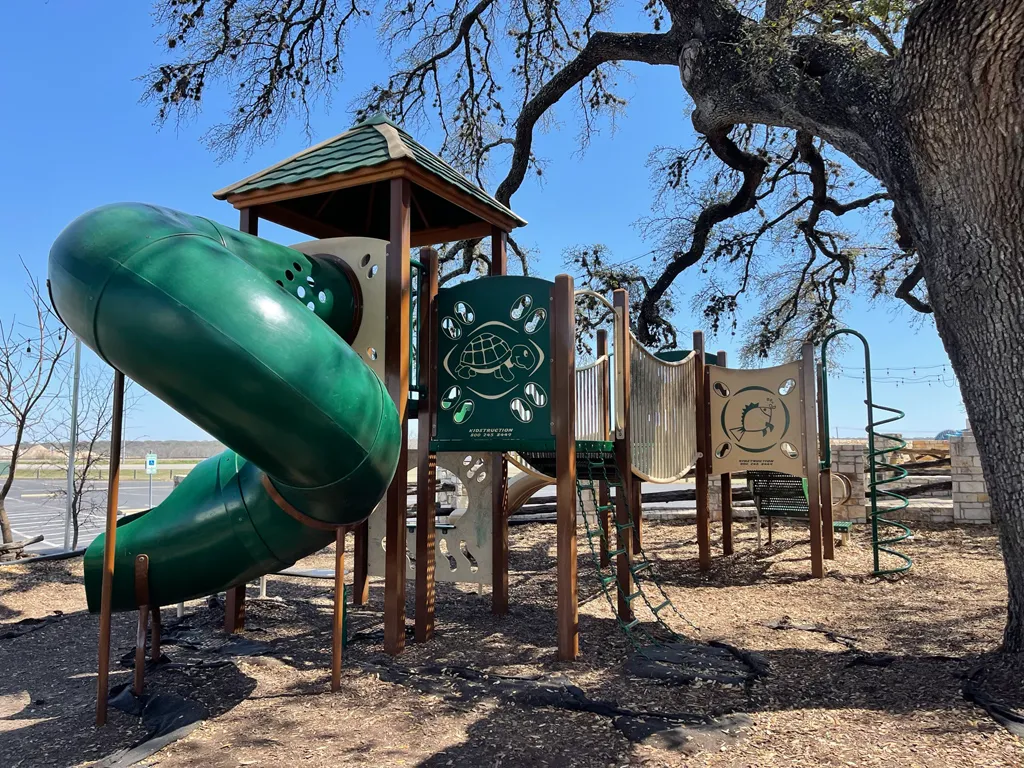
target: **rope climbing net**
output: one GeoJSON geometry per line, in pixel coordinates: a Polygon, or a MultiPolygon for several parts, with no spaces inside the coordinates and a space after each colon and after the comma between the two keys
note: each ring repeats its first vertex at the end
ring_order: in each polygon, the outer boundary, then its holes
{"type": "Polygon", "coordinates": [[[601,588],[621,630],[636,650],[646,656],[652,647],[689,638],[673,630],[664,619],[671,614],[699,634],[699,628],[676,608],[655,576],[653,563],[642,550],[636,553],[629,569],[633,586],[633,592],[624,592],[616,573],[618,556],[627,554],[625,547],[632,546],[632,518],[618,467],[610,454],[577,451],[577,496],[591,555],[601,588]],[[611,541],[599,517],[612,511],[612,504],[600,505],[597,485],[602,482],[624,500],[626,523],[613,519],[615,542],[611,541]],[[616,605],[618,596],[629,605],[634,617],[626,622],[620,617],[616,605]],[[609,564],[602,566],[600,552],[602,539],[607,550],[609,564]],[[645,609],[649,617],[645,620],[638,615],[638,609],[645,609]]]}

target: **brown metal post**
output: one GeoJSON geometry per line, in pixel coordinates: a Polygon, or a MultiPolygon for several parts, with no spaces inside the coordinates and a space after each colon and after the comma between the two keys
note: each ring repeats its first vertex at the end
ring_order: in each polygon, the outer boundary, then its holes
{"type": "Polygon", "coordinates": [[[244,629],[245,617],[246,584],[241,584],[227,589],[225,599],[224,631],[229,634],[237,633],[244,629]]]}
{"type": "Polygon", "coordinates": [[[563,274],[556,277],[552,295],[551,351],[552,357],[552,418],[556,445],[557,565],[557,602],[558,658],[564,662],[577,659],[579,645],[577,577],[577,509],[575,411],[575,327],[573,278],[563,274]]]}
{"type": "Polygon", "coordinates": [[[340,688],[340,680],[343,657],[344,597],[345,528],[339,527],[336,531],[335,545],[336,549],[335,556],[334,601],[332,623],[332,649],[331,692],[337,692],[340,688]]]}
{"type": "MultiPolygon", "coordinates": [[[[732,555],[734,551],[733,531],[732,486],[730,473],[724,473],[720,476],[721,482],[721,511],[723,532],[722,545],[724,555],[732,555]]],[[[723,367],[727,367],[727,354],[723,351],[718,351],[716,365],[723,367]]],[[[709,440],[708,449],[713,450],[709,440]]],[[[707,430],[710,432],[710,423],[707,430]]]]}
{"type": "MultiPolygon", "coordinates": [[[[606,567],[610,565],[610,559],[608,553],[611,530],[610,492],[607,481],[600,479],[598,485],[598,517],[599,525],[601,530],[600,551],[600,567],[606,567]]],[[[611,396],[610,377],[610,364],[606,359],[598,385],[600,389],[600,400],[603,405],[602,420],[602,440],[607,441],[611,440],[611,426],[609,405],[611,396]]],[[[598,329],[596,337],[596,352],[598,359],[608,355],[608,342],[606,329],[598,329]]]]}
{"type": "Polygon", "coordinates": [[[161,607],[157,605],[152,606],[151,623],[151,660],[158,661],[162,654],[161,648],[162,626],[161,607]]]}
{"type": "MultiPolygon", "coordinates": [[[[831,466],[822,466],[819,461],[821,468],[819,479],[822,523],[823,555],[824,559],[831,560],[835,559],[835,544],[832,484],[832,471],[831,466]]],[[[823,457],[828,454],[828,445],[829,437],[824,427],[825,423],[824,405],[822,389],[817,387],[817,409],[819,441],[819,457],[823,457]]],[[[822,373],[820,362],[816,367],[817,375],[816,381],[820,381],[822,373]]]]}
{"type": "Polygon", "coordinates": [[[118,496],[123,422],[125,378],[122,372],[115,370],[114,375],[112,399],[112,416],[105,537],[104,543],[99,636],[99,658],[97,682],[96,723],[99,727],[105,724],[107,716],[108,682],[109,677],[111,620],[118,496]]]}
{"type": "Polygon", "coordinates": [[[425,264],[426,272],[420,284],[419,311],[419,386],[416,520],[416,594],[415,629],[417,642],[426,642],[431,638],[434,628],[435,600],[435,574],[436,454],[430,451],[430,442],[434,432],[437,402],[435,387],[436,383],[437,349],[435,336],[438,282],[438,254],[430,249],[420,249],[420,263],[425,264]]]}
{"type": "MultiPolygon", "coordinates": [[[[508,614],[508,604],[509,530],[506,511],[507,469],[506,459],[503,453],[497,453],[493,458],[490,469],[492,494],[491,504],[492,510],[492,613],[501,616],[508,614]]],[[[507,275],[507,233],[496,227],[491,228],[491,254],[490,275],[495,276],[507,275]]]]}
{"type": "Polygon", "coordinates": [[[626,597],[633,593],[633,556],[632,537],[630,525],[634,520],[627,506],[633,502],[633,484],[639,481],[632,475],[631,432],[631,415],[630,406],[631,388],[629,314],[629,298],[627,290],[619,289],[613,292],[613,304],[616,316],[616,344],[622,348],[614,350],[617,372],[616,386],[621,393],[616,399],[625,405],[617,419],[614,447],[616,464],[619,470],[622,486],[616,490],[615,502],[616,540],[615,548],[617,585],[617,612],[620,620],[625,622],[632,621],[633,611],[626,597]]]}
{"type": "Polygon", "coordinates": [[[352,529],[353,543],[353,571],[352,604],[361,606],[367,604],[369,596],[368,561],[368,522],[364,521],[352,529]]]}
{"type": "Polygon", "coordinates": [[[141,554],[136,557],[134,567],[134,584],[135,598],[138,609],[138,615],[133,689],[136,696],[141,696],[144,689],[145,659],[145,645],[149,620],[148,555],[141,554]]]}
{"type": "Polygon", "coordinates": [[[699,567],[701,571],[709,571],[711,567],[710,536],[709,485],[710,444],[709,440],[707,370],[705,363],[705,345],[703,332],[696,330],[693,334],[693,348],[697,355],[695,368],[696,404],[696,424],[698,455],[695,469],[696,491],[696,517],[699,567]]]}
{"type": "MultiPolygon", "coordinates": [[[[242,584],[227,590],[225,597],[225,603],[224,632],[231,634],[243,631],[245,624],[245,613],[246,585],[242,584]]],[[[239,231],[258,237],[258,230],[259,218],[255,208],[242,208],[240,212],[239,231]]]]}
{"type": "Polygon", "coordinates": [[[817,423],[817,407],[815,377],[814,348],[811,344],[803,344],[801,354],[801,404],[804,422],[803,449],[804,467],[807,478],[807,488],[810,530],[811,562],[812,577],[823,578],[822,520],[819,487],[819,473],[817,423]]]}
{"type": "Polygon", "coordinates": [[[390,234],[387,252],[386,291],[385,385],[398,410],[401,420],[401,443],[397,468],[386,495],[384,650],[393,656],[403,652],[405,643],[405,609],[406,577],[408,433],[407,402],[409,388],[410,250],[410,211],[411,189],[408,179],[398,178],[390,180],[390,234]]]}
{"type": "Polygon", "coordinates": [[[240,220],[239,229],[241,232],[255,236],[258,236],[258,224],[259,218],[255,209],[249,207],[240,209],[240,220]]]}

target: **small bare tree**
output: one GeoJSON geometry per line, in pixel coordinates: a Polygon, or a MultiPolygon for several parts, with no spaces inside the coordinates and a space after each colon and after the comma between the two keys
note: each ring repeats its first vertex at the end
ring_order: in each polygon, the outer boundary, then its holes
{"type": "MultiPolygon", "coordinates": [[[[109,463],[112,447],[110,437],[113,420],[113,371],[103,365],[89,365],[82,368],[80,376],[77,418],[77,436],[72,483],[71,514],[72,534],[71,549],[78,548],[81,525],[104,509],[107,496],[107,483],[100,480],[97,468],[109,463]]],[[[51,415],[48,442],[49,450],[59,458],[59,463],[66,472],[69,462],[70,442],[65,442],[64,437],[71,432],[70,396],[61,398],[62,407],[52,410],[51,415]]],[[[124,401],[124,413],[128,414],[138,402],[139,394],[127,380],[124,401]]],[[[60,499],[66,509],[67,488],[54,489],[52,498],[60,499]]]]}
{"type": "Polygon", "coordinates": [[[45,299],[38,282],[22,262],[27,278],[26,290],[31,302],[30,319],[20,320],[16,315],[7,320],[0,318],[0,434],[13,438],[10,448],[10,458],[5,474],[0,473],[0,533],[4,544],[13,542],[13,532],[4,503],[12,487],[20,455],[27,441],[45,420],[59,398],[59,393],[55,392],[55,376],[68,350],[68,333],[45,299]]]}

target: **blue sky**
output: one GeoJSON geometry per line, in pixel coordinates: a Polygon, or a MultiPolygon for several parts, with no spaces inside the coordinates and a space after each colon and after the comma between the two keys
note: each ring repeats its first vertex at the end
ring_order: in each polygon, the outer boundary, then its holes
{"type": "MultiPolygon", "coordinates": [[[[139,103],[142,85],[135,80],[160,54],[146,1],[81,3],[74,0],[52,0],[47,3],[18,3],[5,10],[6,29],[22,31],[8,36],[0,50],[0,103],[5,107],[0,126],[0,146],[4,146],[4,183],[0,188],[0,261],[5,275],[0,281],[0,313],[5,319],[26,306],[19,257],[39,276],[44,277],[49,246],[64,226],[79,214],[103,203],[132,200],[158,203],[237,226],[237,214],[228,204],[213,200],[211,192],[308,146],[299,124],[293,125],[272,144],[220,165],[199,139],[205,129],[222,114],[224,99],[213,98],[193,126],[155,128],[152,108],[139,103]]],[[[542,183],[531,177],[513,200],[513,208],[531,223],[516,238],[541,253],[533,272],[548,278],[562,270],[564,249],[575,244],[601,242],[610,247],[618,261],[632,258],[648,250],[633,224],[649,210],[652,197],[644,161],[656,145],[684,145],[692,135],[687,112],[689,105],[674,69],[637,66],[622,90],[632,103],[613,131],[605,129],[580,156],[571,111],[563,110],[564,123],[538,138],[534,150],[548,162],[542,183]]],[[[910,328],[911,313],[857,301],[847,319],[871,341],[876,371],[905,382],[876,382],[875,401],[904,409],[908,416],[898,427],[907,435],[921,437],[965,423],[957,389],[938,382],[910,384],[905,380],[942,372],[949,361],[930,321],[910,328]]],[[[346,129],[353,122],[346,109],[351,97],[384,73],[372,34],[354,34],[332,112],[320,111],[312,118],[317,141],[346,129]]],[[[127,428],[128,438],[199,439],[204,433],[150,395],[132,412],[127,428]]],[[[844,437],[862,434],[864,421],[863,388],[860,378],[841,378],[830,384],[832,423],[844,437]]],[[[279,228],[263,225],[260,235],[284,243],[307,239],[279,228]]],[[[739,345],[727,335],[709,342],[735,356],[739,345]]],[[[685,339],[698,320],[683,312],[677,323],[685,339]]],[[[842,360],[851,376],[863,363],[852,355],[842,360]]],[[[416,132],[423,143],[433,145],[431,134],[416,132]]],[[[953,380],[948,367],[944,370],[947,384],[953,380]]]]}

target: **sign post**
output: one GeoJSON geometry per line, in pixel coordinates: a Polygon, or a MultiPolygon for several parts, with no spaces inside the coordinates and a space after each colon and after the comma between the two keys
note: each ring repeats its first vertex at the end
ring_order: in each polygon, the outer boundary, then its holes
{"type": "Polygon", "coordinates": [[[153,476],[158,472],[158,459],[157,454],[153,453],[146,454],[146,470],[149,480],[149,508],[151,509],[153,505],[153,476]]]}

